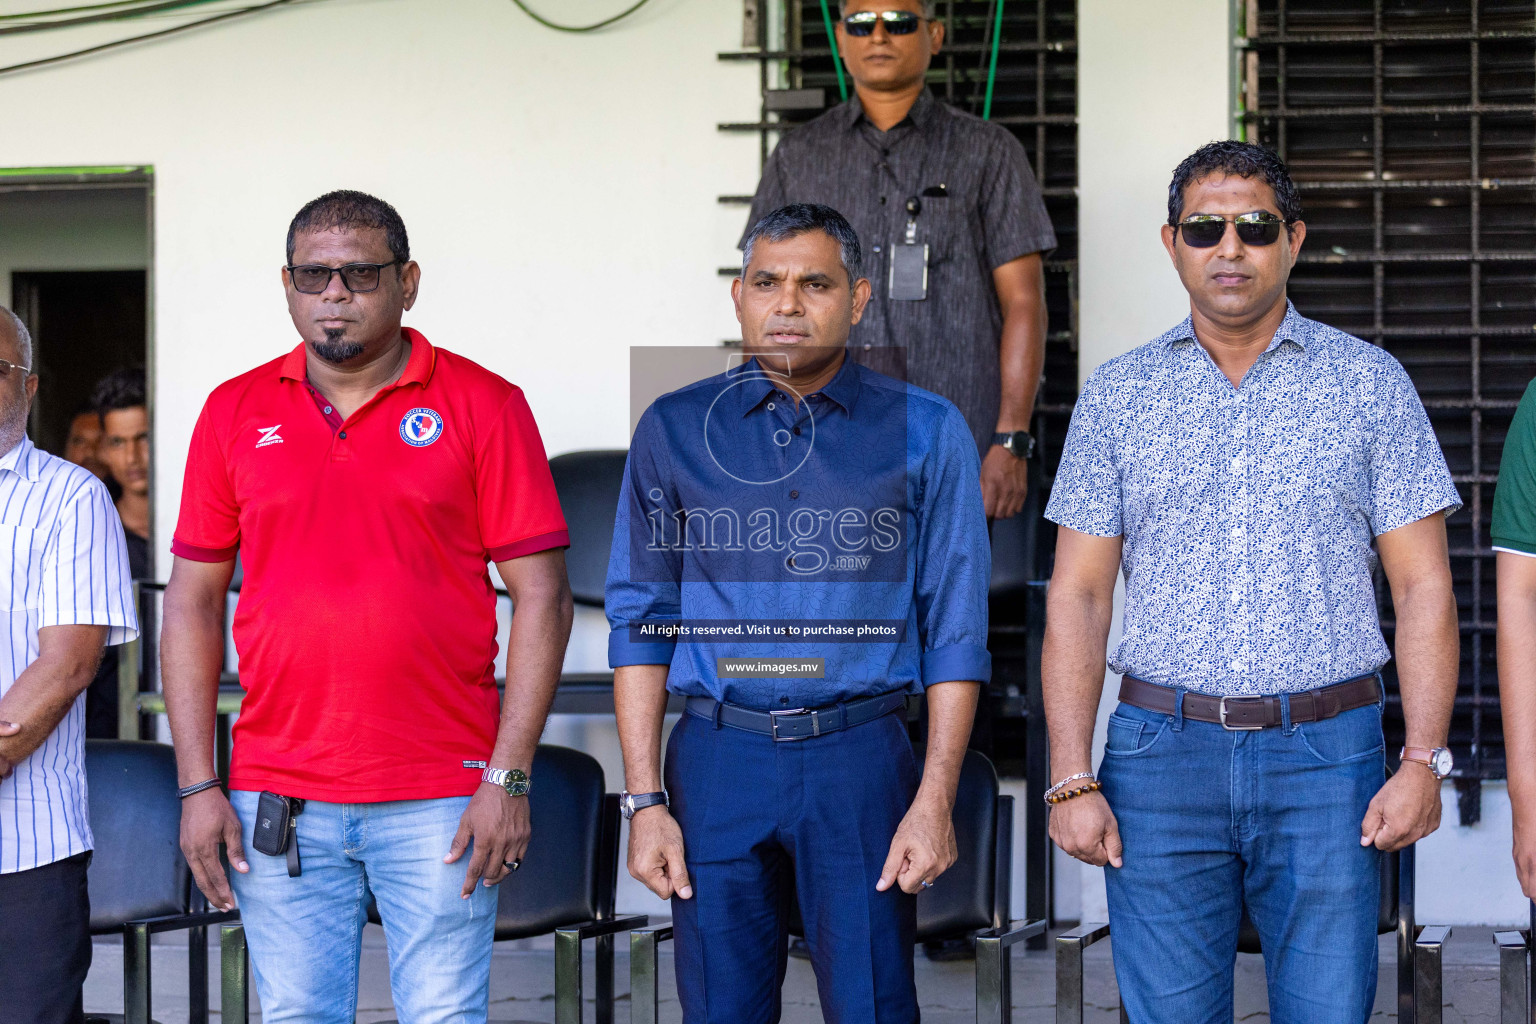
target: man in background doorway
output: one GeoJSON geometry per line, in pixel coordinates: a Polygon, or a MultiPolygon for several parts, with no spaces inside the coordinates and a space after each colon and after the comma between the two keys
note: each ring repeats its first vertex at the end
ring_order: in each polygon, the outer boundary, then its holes
{"type": "Polygon", "coordinates": [[[102,428],[98,414],[94,406],[88,404],[77,411],[71,418],[62,456],[67,461],[86,469],[104,481],[109,481],[107,466],[99,459],[98,451],[102,428]]]}
{"type": "MultiPolygon", "coordinates": [[[[91,416],[95,419],[99,439],[95,452],[108,471],[108,481],[117,485],[116,509],[123,524],[131,580],[150,578],[148,535],[150,528],[149,475],[150,438],[145,373],[143,369],[123,369],[99,381],[93,391],[91,416]]],[[[88,738],[119,738],[119,658],[117,650],[109,647],[87,692],[86,728],[88,738]]]]}

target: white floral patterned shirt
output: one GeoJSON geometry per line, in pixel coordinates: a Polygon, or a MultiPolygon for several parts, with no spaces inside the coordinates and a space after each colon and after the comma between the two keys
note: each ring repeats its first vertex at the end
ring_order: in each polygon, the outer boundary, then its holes
{"type": "Polygon", "coordinates": [[[1100,366],[1087,380],[1077,403],[1045,517],[1062,526],[1099,537],[1122,536],[1126,599],[1121,641],[1110,660],[1111,668],[1149,681],[1211,694],[1264,694],[1305,690],[1375,671],[1390,658],[1378,621],[1372,578],[1374,536],[1462,504],[1423,406],[1402,365],[1382,349],[1301,315],[1291,306],[1271,343],[1235,389],[1196,340],[1190,318],[1157,339],[1100,366]]]}

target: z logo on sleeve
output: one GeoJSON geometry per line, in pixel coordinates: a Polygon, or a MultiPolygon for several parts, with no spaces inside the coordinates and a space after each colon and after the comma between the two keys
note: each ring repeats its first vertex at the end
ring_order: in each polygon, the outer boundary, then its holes
{"type": "Polygon", "coordinates": [[[259,427],[257,428],[261,435],[255,446],[257,448],[279,443],[283,443],[284,439],[276,433],[282,424],[280,424],[267,428],[259,427]]]}

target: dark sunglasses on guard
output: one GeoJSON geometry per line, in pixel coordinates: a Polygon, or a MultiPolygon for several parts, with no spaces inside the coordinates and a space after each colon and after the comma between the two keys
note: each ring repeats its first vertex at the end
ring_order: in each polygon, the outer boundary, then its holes
{"type": "Polygon", "coordinates": [[[1251,246],[1267,246],[1277,242],[1281,229],[1288,223],[1271,213],[1260,211],[1229,217],[1223,217],[1215,215],[1195,215],[1177,224],[1176,228],[1185,244],[1193,248],[1207,248],[1217,246],[1224,237],[1227,223],[1233,224],[1242,243],[1251,246]]]}
{"type": "Polygon", "coordinates": [[[843,19],[845,30],[852,37],[866,37],[872,35],[877,22],[883,22],[886,32],[892,35],[904,35],[914,33],[923,19],[918,15],[908,11],[888,10],[881,12],[866,11],[855,13],[843,19]]]}
{"type": "Polygon", "coordinates": [[[322,265],[291,265],[286,268],[295,289],[303,294],[321,294],[328,288],[332,275],[339,274],[345,287],[353,293],[366,293],[376,290],[379,285],[381,269],[401,262],[394,260],[383,264],[353,263],[334,268],[322,265]]]}

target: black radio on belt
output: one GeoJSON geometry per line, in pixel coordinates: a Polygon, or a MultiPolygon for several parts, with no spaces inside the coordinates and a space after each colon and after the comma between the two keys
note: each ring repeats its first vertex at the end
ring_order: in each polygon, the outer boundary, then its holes
{"type": "Polygon", "coordinates": [[[262,791],[259,796],[252,846],[258,852],[272,856],[285,856],[289,877],[298,877],[302,872],[297,835],[297,816],[303,812],[304,800],[262,791]]]}

